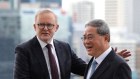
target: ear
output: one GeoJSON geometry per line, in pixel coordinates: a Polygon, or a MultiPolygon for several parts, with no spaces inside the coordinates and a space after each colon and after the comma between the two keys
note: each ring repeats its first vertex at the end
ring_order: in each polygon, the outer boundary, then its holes
{"type": "Polygon", "coordinates": [[[55,32],[59,29],[59,25],[56,26],[56,31],[55,32]]]}
{"type": "Polygon", "coordinates": [[[105,35],[105,40],[109,42],[110,42],[110,35],[108,34],[105,35]]]}
{"type": "Polygon", "coordinates": [[[36,26],[37,25],[33,24],[34,30],[36,30],[36,26]]]}

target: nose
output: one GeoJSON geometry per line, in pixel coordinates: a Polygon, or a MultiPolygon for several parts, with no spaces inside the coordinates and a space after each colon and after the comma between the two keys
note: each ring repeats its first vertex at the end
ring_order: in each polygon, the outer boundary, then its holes
{"type": "Polygon", "coordinates": [[[84,43],[86,44],[90,42],[89,41],[88,39],[84,39],[83,42],[84,43]]]}
{"type": "Polygon", "coordinates": [[[48,30],[48,27],[46,26],[44,26],[44,30],[48,30]]]}

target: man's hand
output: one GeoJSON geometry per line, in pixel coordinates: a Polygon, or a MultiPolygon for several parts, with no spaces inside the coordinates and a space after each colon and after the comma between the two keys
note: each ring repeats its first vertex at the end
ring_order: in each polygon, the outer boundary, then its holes
{"type": "Polygon", "coordinates": [[[125,59],[127,61],[128,61],[130,60],[125,58],[132,56],[131,55],[130,51],[127,51],[127,49],[124,49],[119,52],[117,52],[117,48],[115,48],[114,51],[119,55],[125,59]]]}

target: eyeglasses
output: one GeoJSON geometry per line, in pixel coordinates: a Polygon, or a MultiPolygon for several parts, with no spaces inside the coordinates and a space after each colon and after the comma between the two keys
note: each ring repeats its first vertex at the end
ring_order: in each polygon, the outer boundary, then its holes
{"type": "Polygon", "coordinates": [[[91,41],[95,38],[92,36],[84,36],[80,38],[82,39],[80,40],[85,41],[86,39],[90,41],[91,41]]]}
{"type": "Polygon", "coordinates": [[[38,24],[37,24],[40,29],[44,29],[46,25],[46,27],[50,30],[54,28],[53,27],[56,25],[49,23],[45,24],[47,23],[40,23],[38,24]]]}

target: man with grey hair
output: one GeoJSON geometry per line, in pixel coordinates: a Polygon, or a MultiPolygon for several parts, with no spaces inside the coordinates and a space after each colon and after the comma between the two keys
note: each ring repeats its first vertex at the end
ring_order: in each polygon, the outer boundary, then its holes
{"type": "Polygon", "coordinates": [[[68,43],[56,40],[53,37],[56,31],[58,30],[59,26],[57,22],[57,18],[55,14],[49,9],[43,9],[38,12],[35,17],[35,22],[34,26],[33,26],[36,33],[36,34],[33,38],[26,42],[19,45],[15,48],[15,60],[14,75],[14,79],[70,79],[71,72],[75,74],[82,75],[84,75],[85,70],[87,65],[82,59],[77,57],[77,56],[72,50],[68,43]]]}
{"type": "Polygon", "coordinates": [[[92,56],[92,57],[87,67],[87,69],[85,73],[84,79],[131,79],[131,70],[126,61],[116,54],[114,50],[112,48],[109,43],[110,41],[110,33],[109,28],[106,22],[100,19],[96,19],[89,22],[85,25],[85,30],[82,38],[83,42],[84,45],[88,53],[88,55],[92,56]]]}

